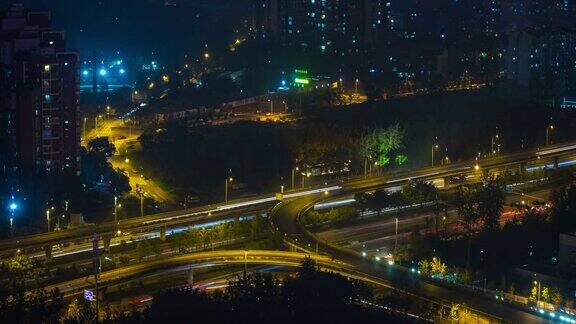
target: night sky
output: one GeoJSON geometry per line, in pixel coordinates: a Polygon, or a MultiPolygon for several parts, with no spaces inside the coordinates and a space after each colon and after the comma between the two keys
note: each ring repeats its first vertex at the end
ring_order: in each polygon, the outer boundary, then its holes
{"type": "MultiPolygon", "coordinates": [[[[233,25],[228,23],[234,15],[242,13],[240,4],[245,1],[223,0],[43,0],[18,0],[30,9],[50,9],[53,14],[53,24],[56,28],[66,30],[70,48],[79,49],[85,59],[89,59],[94,49],[98,51],[103,59],[113,56],[116,51],[120,51],[130,61],[146,60],[152,58],[158,59],[165,64],[181,63],[184,54],[199,51],[202,45],[216,46],[229,40],[221,36],[233,25]]],[[[5,9],[15,1],[0,0],[0,8],[5,9]]]]}

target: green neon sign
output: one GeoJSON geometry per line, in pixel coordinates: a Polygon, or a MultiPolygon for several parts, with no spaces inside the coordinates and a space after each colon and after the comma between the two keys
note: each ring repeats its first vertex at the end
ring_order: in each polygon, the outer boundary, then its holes
{"type": "Polygon", "coordinates": [[[299,69],[295,69],[295,73],[302,74],[306,74],[307,76],[308,72],[309,71],[305,70],[299,69]]]}
{"type": "Polygon", "coordinates": [[[309,84],[309,80],[308,79],[296,78],[294,80],[295,83],[302,84],[309,84]]]}

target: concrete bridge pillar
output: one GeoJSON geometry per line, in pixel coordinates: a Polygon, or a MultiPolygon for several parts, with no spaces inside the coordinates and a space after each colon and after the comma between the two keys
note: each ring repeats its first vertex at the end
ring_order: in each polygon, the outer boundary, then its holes
{"type": "Polygon", "coordinates": [[[46,245],[44,246],[45,256],[47,260],[51,260],[52,258],[52,245],[46,245]]]}
{"type": "Polygon", "coordinates": [[[525,173],[526,171],[526,162],[521,162],[519,165],[519,170],[518,170],[520,174],[525,173]]]}
{"type": "Polygon", "coordinates": [[[559,157],[554,157],[553,164],[554,165],[554,169],[558,169],[559,165],[559,157]]]}
{"type": "Polygon", "coordinates": [[[161,241],[165,241],[166,239],[166,227],[164,226],[160,228],[160,239],[161,241]]]}
{"type": "Polygon", "coordinates": [[[104,245],[104,250],[107,252],[111,251],[110,250],[111,236],[110,234],[106,234],[102,236],[102,238],[104,245]]]}

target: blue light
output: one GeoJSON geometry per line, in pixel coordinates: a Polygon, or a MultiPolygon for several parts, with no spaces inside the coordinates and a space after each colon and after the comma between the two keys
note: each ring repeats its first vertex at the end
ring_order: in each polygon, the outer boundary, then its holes
{"type": "Polygon", "coordinates": [[[101,76],[105,76],[107,73],[108,72],[104,69],[100,69],[99,73],[101,76]]]}
{"type": "Polygon", "coordinates": [[[283,87],[284,86],[286,85],[286,81],[284,80],[281,81],[283,87]]]}
{"type": "Polygon", "coordinates": [[[85,76],[88,76],[89,72],[88,70],[83,70],[82,74],[85,76]]]}
{"type": "Polygon", "coordinates": [[[18,205],[14,202],[13,202],[9,205],[9,209],[12,211],[15,211],[18,207],[18,205]]]}
{"type": "Polygon", "coordinates": [[[120,69],[119,72],[120,74],[124,74],[125,72],[125,70],[124,69],[120,69]]]}

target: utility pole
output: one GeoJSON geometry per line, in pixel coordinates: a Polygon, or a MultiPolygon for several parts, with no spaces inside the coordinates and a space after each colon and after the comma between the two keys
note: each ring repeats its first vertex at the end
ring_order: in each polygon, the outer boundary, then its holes
{"type": "Polygon", "coordinates": [[[396,216],[395,221],[395,243],[394,252],[394,256],[396,256],[398,241],[398,230],[399,220],[396,216]]]}
{"type": "Polygon", "coordinates": [[[94,94],[97,93],[97,76],[96,63],[97,59],[96,50],[93,50],[92,67],[92,91],[94,94]]]}
{"type": "Polygon", "coordinates": [[[549,145],[550,143],[550,132],[555,128],[553,127],[555,126],[551,125],[546,128],[546,145],[549,145]]]}
{"type": "Polygon", "coordinates": [[[434,153],[435,149],[437,149],[440,147],[437,144],[435,145],[433,145],[431,149],[431,165],[434,166],[434,153]]]}
{"type": "Polygon", "coordinates": [[[140,212],[142,218],[144,216],[143,199],[143,193],[141,190],[140,195],[140,212]]]}
{"type": "Polygon", "coordinates": [[[227,204],[228,200],[228,183],[233,181],[233,178],[229,177],[231,178],[226,179],[225,182],[225,201],[227,204]]]}
{"type": "Polygon", "coordinates": [[[117,221],[117,196],[115,196],[114,199],[114,220],[116,224],[117,221]]]}
{"type": "Polygon", "coordinates": [[[296,168],[292,168],[292,183],[291,181],[292,186],[292,190],[296,189],[295,188],[295,171],[299,171],[299,167],[294,167],[296,168]]]}
{"type": "Polygon", "coordinates": [[[245,251],[244,256],[245,254],[245,264],[244,271],[245,277],[247,274],[247,255],[248,253],[245,249],[244,253],[245,251]]]}
{"type": "Polygon", "coordinates": [[[86,141],[86,127],[87,117],[84,117],[83,122],[83,133],[82,138],[83,136],[84,141],[86,141]]]}

